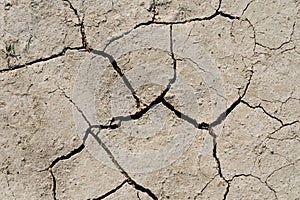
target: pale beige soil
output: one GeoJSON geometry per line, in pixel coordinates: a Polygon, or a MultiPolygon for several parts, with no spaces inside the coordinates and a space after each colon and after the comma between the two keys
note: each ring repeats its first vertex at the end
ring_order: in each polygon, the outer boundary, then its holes
{"type": "Polygon", "coordinates": [[[214,199],[257,199],[300,200],[300,67],[300,2],[295,0],[261,1],[257,0],[183,1],[177,0],[119,1],[65,0],[52,1],[38,0],[0,0],[0,7],[0,182],[0,199],[6,200],[17,199],[143,199],[214,199]]]}

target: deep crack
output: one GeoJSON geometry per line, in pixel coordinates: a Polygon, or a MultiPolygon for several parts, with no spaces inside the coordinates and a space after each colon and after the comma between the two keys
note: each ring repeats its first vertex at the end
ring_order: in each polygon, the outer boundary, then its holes
{"type": "Polygon", "coordinates": [[[163,98],[162,103],[163,105],[173,112],[174,112],[175,115],[179,118],[193,125],[195,128],[200,129],[208,130],[209,126],[209,124],[205,122],[199,123],[194,119],[185,114],[184,114],[181,112],[177,110],[176,109],[173,105],[166,101],[165,98],[163,98]]]}

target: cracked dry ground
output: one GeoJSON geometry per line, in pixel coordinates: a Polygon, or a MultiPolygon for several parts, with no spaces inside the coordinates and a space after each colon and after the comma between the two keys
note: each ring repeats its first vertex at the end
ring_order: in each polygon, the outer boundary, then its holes
{"type": "MultiPolygon", "coordinates": [[[[0,102],[0,199],[294,199],[300,199],[300,157],[299,132],[300,94],[299,85],[300,43],[299,2],[295,0],[269,1],[244,0],[186,1],[157,0],[149,1],[114,1],[66,0],[56,1],[2,0],[0,10],[1,47],[0,74],[1,95],[0,102]],[[124,162],[111,151],[112,146],[134,150],[158,149],[177,134],[178,130],[183,134],[196,133],[180,157],[167,165],[151,171],[143,171],[143,162],[133,164],[141,173],[135,173],[122,166],[124,162]],[[96,82],[95,96],[98,124],[93,124],[85,112],[73,98],[74,84],[82,63],[89,56],[98,58],[107,65],[100,82],[96,82]],[[202,47],[209,55],[222,80],[223,94],[218,94],[225,104],[215,115],[211,114],[216,105],[211,100],[208,85],[201,73],[194,71],[189,58],[175,54],[182,46],[175,40],[178,32],[186,41],[202,47]],[[126,45],[119,41],[134,39],[134,35],[147,31],[151,32],[160,29],[165,33],[157,43],[165,42],[168,52],[163,52],[151,46],[116,57],[109,49],[126,45]],[[170,71],[162,76],[162,85],[150,84],[135,88],[135,78],[129,72],[145,63],[164,64],[170,71]],[[111,111],[117,81],[124,87],[129,101],[129,109],[121,115],[113,115],[111,111]],[[147,138],[133,137],[150,121],[163,128],[147,138]],[[108,157],[108,162],[102,162],[96,152],[87,148],[91,137],[108,157]],[[83,137],[77,133],[73,113],[78,113],[86,129],[83,137]],[[179,91],[184,83],[179,80],[180,75],[193,90],[192,98],[179,91]],[[149,117],[160,110],[166,115],[162,125],[149,117]],[[96,46],[102,43],[112,37],[103,49],[96,46]],[[222,134],[214,133],[222,127],[222,134]],[[207,142],[211,143],[207,149],[203,148],[207,142]]],[[[147,76],[160,76],[143,67],[147,76]]],[[[177,147],[170,149],[169,154],[173,153],[177,147]]],[[[143,38],[139,43],[150,38],[143,38]]]]}

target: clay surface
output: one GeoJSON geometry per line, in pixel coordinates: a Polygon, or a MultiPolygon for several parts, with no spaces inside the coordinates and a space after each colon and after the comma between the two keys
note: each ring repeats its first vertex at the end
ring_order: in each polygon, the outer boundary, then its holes
{"type": "Polygon", "coordinates": [[[257,0],[216,0],[212,1],[198,0],[131,0],[109,1],[75,0],[46,1],[42,0],[1,0],[0,5],[0,176],[0,199],[75,199],[141,199],[214,199],[227,200],[246,199],[300,200],[300,67],[300,2],[296,0],[263,1],[257,0]]]}

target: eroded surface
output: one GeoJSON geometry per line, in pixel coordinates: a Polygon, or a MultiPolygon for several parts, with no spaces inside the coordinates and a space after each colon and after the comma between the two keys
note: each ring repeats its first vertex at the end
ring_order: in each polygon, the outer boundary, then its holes
{"type": "MultiPolygon", "coordinates": [[[[0,149],[0,199],[296,199],[300,198],[299,141],[299,131],[300,95],[299,90],[300,62],[299,51],[300,33],[298,1],[199,1],[125,1],[97,3],[90,1],[61,0],[56,2],[38,1],[1,1],[0,23],[1,39],[0,82],[1,86],[0,111],[0,149]],[[78,80],[81,63],[88,57],[95,57],[105,64],[106,69],[100,82],[95,82],[96,115],[99,123],[92,123],[89,116],[73,97],[74,83],[78,80]],[[211,112],[216,106],[210,98],[209,90],[222,91],[211,86],[205,78],[211,75],[202,66],[198,66],[201,71],[195,71],[189,55],[181,56],[176,53],[188,48],[177,38],[185,37],[186,45],[190,42],[201,46],[210,57],[222,80],[223,93],[217,95],[225,106],[217,112],[211,112]],[[180,132],[187,137],[181,137],[187,141],[189,134],[194,133],[193,138],[177,157],[170,157],[171,162],[154,170],[147,170],[143,167],[162,160],[158,157],[150,162],[147,156],[139,162],[126,166],[126,157],[121,156],[115,150],[124,148],[134,154],[150,149],[155,150],[166,145],[168,152],[175,155],[181,146],[167,146],[180,132]],[[164,51],[151,46],[116,57],[112,52],[122,46],[127,38],[135,39],[134,34],[160,29],[163,33],[158,44],[163,44],[164,51]],[[72,111],[79,115],[85,130],[84,134],[78,134],[72,111]],[[147,76],[157,80],[161,78],[160,84],[137,84],[137,80],[145,80],[147,76]],[[101,50],[97,47],[108,38],[112,38],[101,50]],[[151,66],[162,65],[161,71],[151,70],[151,66]],[[146,130],[149,135],[139,135],[146,130]],[[221,135],[216,133],[223,127],[221,135]],[[98,148],[89,147],[93,143],[98,148]],[[99,150],[104,154],[99,158],[99,150]]],[[[136,40],[136,44],[143,44],[143,40],[136,40]]]]}

